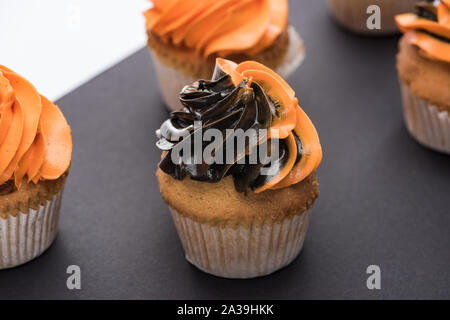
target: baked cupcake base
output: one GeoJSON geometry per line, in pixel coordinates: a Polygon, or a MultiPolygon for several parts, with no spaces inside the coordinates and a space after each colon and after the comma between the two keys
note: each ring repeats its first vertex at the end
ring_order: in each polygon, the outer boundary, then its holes
{"type": "Polygon", "coordinates": [[[26,263],[42,254],[52,244],[57,232],[61,202],[63,190],[61,190],[50,199],[39,205],[37,209],[31,209],[30,207],[28,212],[18,212],[16,215],[8,214],[6,218],[0,217],[0,269],[11,268],[26,263]]]}
{"type": "Polygon", "coordinates": [[[299,215],[287,218],[279,222],[267,224],[258,222],[252,223],[249,228],[242,226],[223,226],[197,222],[179,213],[175,209],[170,208],[174,222],[186,254],[186,259],[192,264],[204,272],[226,278],[252,278],[270,274],[290,264],[299,254],[303,246],[310,219],[310,209],[299,215]]]}
{"type": "Polygon", "coordinates": [[[185,251],[186,259],[201,270],[214,275],[227,278],[252,278],[266,275],[286,266],[297,257],[303,246],[310,218],[311,207],[319,195],[319,186],[314,172],[298,184],[276,190],[267,190],[257,194],[252,192],[240,193],[235,190],[233,179],[230,175],[215,183],[201,182],[190,179],[176,180],[159,169],[157,173],[161,193],[170,210],[177,231],[185,251]]]}
{"type": "Polygon", "coordinates": [[[437,106],[415,96],[407,86],[401,82],[400,84],[402,93],[404,116],[406,126],[409,132],[418,142],[427,147],[441,152],[450,154],[450,117],[448,111],[440,111],[437,106]]]}
{"type": "MultiPolygon", "coordinates": [[[[189,75],[163,62],[153,50],[151,50],[151,54],[158,78],[160,91],[165,104],[170,111],[178,110],[181,106],[179,99],[179,94],[181,90],[186,84],[190,84],[204,77],[196,75],[189,75]]],[[[284,58],[281,64],[276,67],[274,70],[284,78],[289,77],[302,62],[305,56],[305,51],[301,37],[293,27],[289,25],[288,30],[288,47],[284,58]]],[[[214,63],[212,60],[211,65],[211,70],[208,70],[207,75],[211,76],[213,69],[214,63]]]]}

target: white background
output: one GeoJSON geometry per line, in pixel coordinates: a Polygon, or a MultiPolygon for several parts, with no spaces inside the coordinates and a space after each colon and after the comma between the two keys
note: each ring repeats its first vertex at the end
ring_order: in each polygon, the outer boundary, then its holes
{"type": "Polygon", "coordinates": [[[0,63],[14,70],[32,82],[40,93],[54,100],[67,93],[145,45],[146,40],[145,23],[142,13],[145,9],[152,7],[148,0],[0,0],[0,63]]]}

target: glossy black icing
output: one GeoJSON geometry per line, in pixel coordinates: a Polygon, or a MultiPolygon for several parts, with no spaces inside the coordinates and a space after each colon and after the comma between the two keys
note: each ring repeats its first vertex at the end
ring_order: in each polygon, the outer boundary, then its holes
{"type": "MultiPolygon", "coordinates": [[[[184,107],[180,110],[171,113],[170,118],[163,123],[157,133],[159,140],[156,145],[165,153],[159,165],[162,171],[177,179],[182,179],[187,175],[196,180],[210,182],[216,182],[228,175],[232,174],[237,192],[242,192],[258,187],[270,180],[272,176],[262,176],[260,171],[264,164],[260,162],[250,164],[248,159],[252,153],[263,147],[268,148],[271,139],[267,140],[267,136],[257,129],[269,129],[277,108],[261,87],[255,82],[249,83],[246,78],[236,87],[232,82],[230,76],[216,69],[212,81],[200,80],[183,88],[180,94],[180,101],[184,107]],[[219,130],[222,134],[223,140],[218,142],[224,159],[223,163],[216,163],[208,164],[202,159],[201,164],[194,164],[194,135],[201,127],[202,133],[211,128],[219,130]],[[233,163],[225,163],[227,140],[234,138],[226,133],[227,129],[241,129],[255,134],[245,142],[245,148],[241,150],[234,149],[232,155],[233,163]],[[173,163],[172,152],[183,145],[191,148],[190,162],[179,159],[179,163],[173,163]],[[196,121],[201,121],[201,126],[196,127],[196,121]],[[243,163],[237,161],[246,159],[243,163]]],[[[279,158],[266,165],[281,171],[289,156],[289,152],[284,141],[280,140],[280,149],[279,158]]],[[[202,142],[202,151],[211,142],[202,142]]],[[[299,150],[301,150],[301,143],[297,136],[299,150]]],[[[302,156],[297,155],[297,161],[302,156]]]]}

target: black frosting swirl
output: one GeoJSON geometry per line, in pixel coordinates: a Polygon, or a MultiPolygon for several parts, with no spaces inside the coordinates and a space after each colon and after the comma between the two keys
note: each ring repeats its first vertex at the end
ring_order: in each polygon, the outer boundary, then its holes
{"type": "Polygon", "coordinates": [[[419,1],[416,5],[416,11],[418,16],[423,18],[437,22],[438,22],[437,12],[437,8],[434,4],[434,0],[429,0],[425,1],[419,1]]]}
{"type": "MultiPolygon", "coordinates": [[[[417,16],[434,22],[438,22],[438,12],[437,5],[439,2],[432,0],[425,0],[423,1],[419,1],[416,5],[416,10],[417,16]]],[[[443,42],[450,43],[450,39],[447,37],[442,36],[424,29],[419,29],[420,31],[425,33],[443,42]]]]}
{"type": "MultiPolygon", "coordinates": [[[[271,125],[273,116],[277,114],[277,105],[265,93],[261,86],[254,82],[249,83],[246,78],[236,87],[232,82],[231,77],[217,69],[211,81],[201,80],[183,88],[180,94],[180,100],[183,106],[182,110],[171,113],[170,118],[163,123],[157,133],[159,140],[156,145],[165,152],[159,166],[166,173],[177,179],[182,179],[187,175],[196,180],[210,182],[216,182],[228,175],[233,175],[236,190],[242,192],[259,187],[272,177],[268,175],[260,175],[262,166],[271,166],[275,173],[286,163],[289,156],[289,150],[284,140],[279,140],[279,157],[267,164],[259,162],[251,164],[246,157],[244,163],[237,163],[241,159],[248,156],[265,144],[269,150],[272,139],[267,139],[267,135],[258,133],[254,138],[246,140],[245,150],[233,150],[233,164],[219,163],[206,164],[202,159],[202,164],[194,164],[194,152],[191,152],[192,156],[190,161],[173,162],[171,156],[173,149],[180,144],[190,144],[193,151],[193,136],[199,128],[195,128],[195,121],[201,121],[202,130],[213,128],[221,131],[223,139],[220,145],[224,160],[226,156],[225,145],[227,139],[233,139],[233,137],[226,134],[226,129],[240,129],[253,132],[262,132],[257,129],[269,129],[271,125]]],[[[297,160],[301,158],[301,141],[295,136],[299,150],[297,160]]],[[[204,149],[209,142],[203,142],[202,149],[204,149]]]]}

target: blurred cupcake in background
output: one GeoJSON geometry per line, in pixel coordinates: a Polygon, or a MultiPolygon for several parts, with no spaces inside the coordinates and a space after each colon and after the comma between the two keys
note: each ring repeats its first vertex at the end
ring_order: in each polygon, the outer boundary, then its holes
{"type": "Polygon", "coordinates": [[[303,246],[311,214],[311,207],[320,194],[315,172],[322,159],[322,151],[318,135],[312,122],[300,107],[294,91],[280,76],[270,69],[254,61],[243,62],[238,65],[231,61],[219,58],[211,81],[200,80],[184,87],[179,96],[184,107],[170,115],[157,132],[159,140],[157,145],[162,151],[162,157],[157,174],[161,193],[170,210],[188,261],[207,273],[229,278],[251,278],[269,274],[287,265],[297,257],[303,246]],[[270,149],[270,161],[263,161],[260,151],[265,146],[270,149]]]}
{"type": "Polygon", "coordinates": [[[284,77],[288,77],[300,64],[304,57],[304,49],[302,40],[296,31],[288,22],[288,4],[286,0],[153,0],[153,7],[144,13],[148,38],[148,46],[151,52],[158,76],[162,97],[167,107],[172,111],[181,107],[177,97],[183,86],[198,79],[208,79],[213,72],[216,57],[225,57],[237,62],[251,59],[262,63],[275,70],[284,77]]]}
{"type": "Polygon", "coordinates": [[[398,32],[398,30],[394,18],[396,14],[412,11],[417,0],[328,0],[328,8],[338,23],[347,29],[353,32],[366,35],[377,35],[392,34],[398,32]],[[367,13],[367,8],[372,5],[376,5],[380,8],[381,18],[381,29],[369,29],[367,26],[367,21],[371,13],[367,13]]]}
{"type": "Polygon", "coordinates": [[[57,106],[36,91],[32,84],[13,71],[0,65],[0,269],[15,267],[31,260],[43,253],[52,243],[57,233],[59,214],[63,190],[68,173],[71,160],[72,145],[71,130],[65,118],[57,106]]]}
{"type": "Polygon", "coordinates": [[[441,152],[450,153],[450,21],[450,0],[440,1],[422,1],[418,3],[416,13],[404,13],[396,16],[396,22],[404,34],[400,41],[397,59],[397,66],[402,93],[404,116],[407,128],[412,136],[423,145],[441,152]]]}

